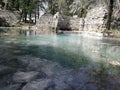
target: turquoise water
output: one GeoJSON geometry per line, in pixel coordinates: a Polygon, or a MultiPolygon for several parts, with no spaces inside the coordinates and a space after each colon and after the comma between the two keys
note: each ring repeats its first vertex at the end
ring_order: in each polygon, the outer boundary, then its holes
{"type": "Polygon", "coordinates": [[[120,42],[116,40],[105,39],[97,39],[88,37],[84,37],[80,35],[72,34],[69,35],[65,34],[62,34],[58,35],[49,35],[31,36],[19,36],[12,38],[6,38],[3,40],[2,38],[0,41],[2,43],[1,46],[3,45],[11,47],[9,51],[7,51],[17,56],[26,55],[28,55],[41,58],[41,59],[45,59],[60,63],[62,66],[67,67],[77,68],[83,66],[85,66],[89,64],[94,62],[95,63],[111,61],[120,61],[120,42]],[[4,40],[4,44],[3,42],[4,40]]]}
{"type": "MultiPolygon", "coordinates": [[[[68,86],[70,86],[71,90],[102,90],[100,89],[109,90],[119,90],[120,74],[120,41],[118,40],[105,38],[87,37],[81,35],[75,34],[62,34],[58,35],[50,35],[28,36],[18,36],[8,37],[8,36],[0,38],[0,90],[11,90],[8,88],[12,87],[17,84],[18,86],[17,88],[20,90],[25,87],[21,85],[23,84],[21,83],[20,87],[17,82],[16,84],[13,80],[13,77],[16,73],[21,72],[28,73],[32,71],[36,72],[40,72],[37,78],[33,79],[33,81],[44,79],[48,79],[52,80],[52,82],[49,84],[54,83],[57,85],[54,87],[62,88],[61,86],[69,88],[68,86]]],[[[20,76],[23,81],[25,75],[18,76],[19,79],[20,76]]],[[[29,84],[29,82],[25,85],[25,86],[29,84]]],[[[35,87],[36,89],[36,84],[35,87]]]]}

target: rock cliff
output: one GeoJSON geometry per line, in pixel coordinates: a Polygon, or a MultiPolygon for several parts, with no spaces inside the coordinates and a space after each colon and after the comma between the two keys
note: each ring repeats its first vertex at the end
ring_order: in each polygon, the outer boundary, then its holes
{"type": "Polygon", "coordinates": [[[105,6],[99,6],[101,7],[96,7],[88,11],[86,18],[83,20],[85,20],[84,29],[86,31],[104,31],[106,28],[107,20],[108,12],[105,6]]]}
{"type": "Polygon", "coordinates": [[[116,0],[116,2],[114,4],[113,11],[112,20],[111,27],[114,29],[120,29],[120,0],[116,0]]]}
{"type": "MultiPolygon", "coordinates": [[[[58,20],[57,29],[62,30],[74,30],[87,31],[91,31],[104,32],[102,31],[106,30],[107,20],[108,15],[108,11],[106,7],[107,6],[98,6],[94,8],[89,10],[85,18],[71,17],[60,15],[59,16],[57,19],[58,20]]],[[[38,19],[37,26],[38,26],[42,28],[42,31],[44,28],[51,29],[49,28],[54,28],[57,26],[54,26],[54,22],[56,22],[54,18],[52,18],[54,17],[50,15],[48,16],[45,15],[41,17],[39,21],[38,19]]]]}

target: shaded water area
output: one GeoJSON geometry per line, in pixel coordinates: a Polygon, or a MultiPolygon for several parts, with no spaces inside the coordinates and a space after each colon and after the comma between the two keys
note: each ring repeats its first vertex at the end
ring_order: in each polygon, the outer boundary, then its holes
{"type": "Polygon", "coordinates": [[[83,35],[69,34],[61,34],[59,35],[48,35],[30,36],[26,36],[20,35],[22,36],[8,37],[1,37],[0,40],[0,90],[119,90],[120,86],[120,41],[118,40],[104,38],[102,39],[98,39],[86,37],[81,36],[83,35]]]}

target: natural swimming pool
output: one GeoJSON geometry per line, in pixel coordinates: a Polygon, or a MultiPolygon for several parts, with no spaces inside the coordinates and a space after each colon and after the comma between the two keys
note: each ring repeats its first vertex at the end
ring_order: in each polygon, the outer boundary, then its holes
{"type": "Polygon", "coordinates": [[[82,35],[70,34],[62,34],[58,35],[48,35],[30,36],[18,36],[13,39],[13,38],[6,39],[6,42],[9,42],[15,44],[16,46],[13,50],[14,52],[14,49],[17,50],[21,51],[17,53],[14,54],[26,55],[30,55],[38,57],[44,59],[46,59],[59,62],[64,66],[73,66],[73,67],[81,65],[82,62],[84,62],[84,64],[88,61],[92,61],[96,62],[109,60],[120,61],[120,42],[116,40],[104,38],[102,39],[98,39],[86,37],[80,36],[82,35]]]}
{"type": "MultiPolygon", "coordinates": [[[[17,71],[29,71],[30,69],[28,70],[28,66],[26,70],[23,64],[23,67],[22,64],[18,62],[17,58],[20,56],[20,58],[25,56],[25,59],[32,59],[29,57],[39,58],[45,60],[43,59],[50,61],[59,63],[62,67],[71,69],[75,70],[80,68],[83,67],[87,67],[89,68],[90,66],[97,67],[101,67],[103,69],[109,69],[107,70],[108,72],[106,73],[111,73],[111,75],[116,73],[119,74],[120,56],[120,44],[119,40],[110,39],[106,38],[101,39],[86,37],[81,36],[83,35],[73,34],[60,34],[58,35],[49,35],[29,36],[22,36],[24,35],[13,37],[7,37],[3,38],[3,36],[0,40],[0,49],[1,47],[0,54],[0,65],[3,65],[19,69],[17,71]]],[[[37,63],[34,64],[34,68],[36,67],[37,63]]],[[[99,68],[95,69],[99,71],[99,68]]],[[[96,88],[92,89],[95,90],[96,90],[96,88]]],[[[89,76],[89,75],[85,77],[85,78],[89,76]]],[[[32,70],[34,70],[33,67],[32,70]]],[[[96,71],[95,71],[96,73],[98,72],[96,71]]],[[[2,84],[2,79],[1,82],[2,84]]],[[[101,70],[100,71],[102,73],[101,70]]]]}
{"type": "Polygon", "coordinates": [[[110,60],[120,61],[120,42],[115,40],[108,39],[102,38],[104,39],[97,39],[88,37],[84,37],[80,35],[72,34],[61,34],[59,35],[49,35],[31,36],[18,36],[14,38],[10,38],[4,39],[4,44],[8,45],[6,46],[11,46],[13,50],[12,50],[15,55],[30,55],[44,59],[46,59],[59,62],[60,63],[64,66],[78,67],[82,65],[92,61],[93,62],[107,61],[110,60]],[[12,46],[13,45],[15,46],[12,46]]]}

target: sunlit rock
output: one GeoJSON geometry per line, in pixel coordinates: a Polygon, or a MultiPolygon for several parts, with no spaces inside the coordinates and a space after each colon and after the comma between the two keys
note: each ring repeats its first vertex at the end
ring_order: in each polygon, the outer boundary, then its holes
{"type": "Polygon", "coordinates": [[[88,11],[87,15],[85,19],[85,23],[84,27],[85,25],[84,30],[89,31],[97,31],[101,32],[105,30],[106,29],[106,25],[107,21],[106,23],[108,12],[107,8],[104,6],[98,6],[100,7],[96,7],[88,11]]]}

